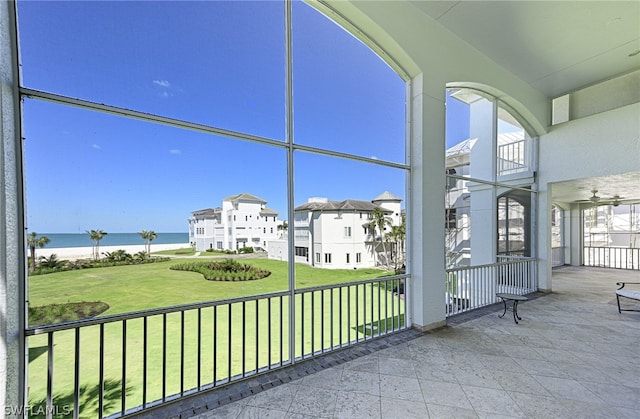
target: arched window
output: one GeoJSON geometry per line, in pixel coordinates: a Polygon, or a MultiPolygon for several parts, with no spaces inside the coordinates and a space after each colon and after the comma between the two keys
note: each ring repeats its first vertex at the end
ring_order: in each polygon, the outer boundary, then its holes
{"type": "Polygon", "coordinates": [[[488,91],[494,91],[488,87],[485,91],[475,88],[462,87],[463,83],[458,83],[447,91],[447,139],[446,168],[448,175],[452,169],[465,179],[458,179],[455,194],[449,186],[453,178],[447,175],[447,207],[455,207],[459,214],[468,214],[458,227],[468,234],[452,234],[448,230],[445,242],[446,250],[447,260],[471,261],[471,265],[489,264],[508,256],[531,256],[531,210],[535,197],[534,191],[536,163],[532,153],[534,140],[527,133],[528,125],[513,107],[508,105],[505,96],[496,97],[488,91]]]}
{"type": "MultiPolygon", "coordinates": [[[[391,311],[380,312],[381,279],[351,288],[340,283],[372,279],[359,268],[392,267],[401,260],[388,243],[390,230],[381,216],[377,237],[363,233],[361,214],[379,210],[399,227],[405,207],[409,167],[406,158],[406,81],[365,44],[303,1],[136,2],[17,2],[20,58],[27,226],[30,232],[46,233],[52,240],[38,255],[56,251],[61,259],[83,258],[84,254],[62,253],[63,239],[73,237],[76,250],[92,244],[83,231],[97,228],[108,233],[99,250],[111,251],[105,240],[136,238],[142,229],[158,232],[151,251],[166,237],[176,237],[170,245],[224,253],[263,251],[267,257],[251,263],[269,270],[268,280],[228,283],[223,288],[191,272],[171,271],[167,263],[148,264],[163,270],[159,276],[139,271],[150,283],[126,273],[105,279],[76,270],[53,282],[33,277],[27,282],[30,307],[81,301],[104,301],[115,319],[102,330],[92,326],[74,332],[56,330],[55,347],[73,349],[53,352],[53,334],[49,334],[49,357],[35,357],[29,365],[29,397],[34,401],[73,396],[74,368],[77,388],[104,389],[105,379],[128,388],[120,403],[106,403],[104,412],[87,411],[104,407],[93,398],[85,414],[95,416],[125,413],[146,404],[253,374],[371,337],[375,326],[363,327],[365,300],[373,312],[373,299],[363,296],[377,294],[377,316],[396,319],[376,333],[407,327],[403,298],[390,291],[399,278],[387,279],[391,311]],[[147,320],[147,310],[164,307],[161,321],[147,320]],[[258,228],[257,218],[270,217],[277,229],[258,228]],[[309,265],[327,269],[350,268],[320,276],[309,265]],[[333,315],[338,306],[343,310],[362,307],[343,316],[333,315]],[[104,377],[97,377],[99,359],[106,365],[104,377]],[[160,375],[147,374],[146,361],[160,375]],[[66,354],[76,353],[73,369],[66,354]]],[[[25,345],[40,349],[47,346],[46,335],[30,336],[25,345]]]]}

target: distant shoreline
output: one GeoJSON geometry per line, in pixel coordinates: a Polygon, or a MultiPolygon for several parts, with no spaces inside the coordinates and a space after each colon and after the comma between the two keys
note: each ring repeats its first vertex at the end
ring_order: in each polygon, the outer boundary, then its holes
{"type": "MultiPolygon", "coordinates": [[[[70,260],[91,258],[92,256],[93,247],[89,246],[87,247],[77,247],[49,248],[45,247],[36,249],[36,258],[43,256],[48,257],[52,254],[56,254],[58,258],[63,260],[65,259],[70,260]]],[[[103,253],[116,251],[122,249],[133,255],[138,252],[145,251],[145,244],[140,244],[138,245],[128,245],[100,246],[99,250],[101,257],[103,257],[103,253]]],[[[189,243],[155,244],[152,241],[151,246],[151,252],[174,249],[189,248],[191,247],[189,243]]],[[[27,250],[27,255],[30,255],[28,248],[27,250]]]]}
{"type": "MultiPolygon", "coordinates": [[[[49,238],[49,243],[44,247],[57,248],[67,248],[90,247],[94,244],[88,233],[41,233],[37,235],[49,238]]],[[[115,246],[144,245],[145,241],[140,234],[141,233],[107,233],[100,241],[100,247],[105,246],[115,246]]],[[[152,241],[152,245],[182,243],[189,242],[189,232],[179,232],[175,233],[167,232],[156,232],[157,236],[152,241]]]]}

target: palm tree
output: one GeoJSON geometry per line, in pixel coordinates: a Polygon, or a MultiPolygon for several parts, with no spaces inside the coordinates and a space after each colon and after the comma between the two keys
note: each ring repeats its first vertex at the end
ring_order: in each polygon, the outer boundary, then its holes
{"type": "Polygon", "coordinates": [[[157,238],[157,233],[156,233],[152,230],[146,231],[148,230],[143,230],[139,233],[141,236],[146,242],[145,246],[147,255],[148,254],[150,254],[150,249],[151,241],[156,238],[157,238]]]}
{"type": "Polygon", "coordinates": [[[31,263],[31,271],[35,271],[36,265],[36,247],[44,247],[50,240],[48,237],[44,236],[37,237],[37,232],[31,232],[27,237],[27,243],[29,247],[30,251],[31,263]]]}
{"type": "Polygon", "coordinates": [[[285,237],[287,233],[288,229],[288,224],[286,220],[277,226],[277,230],[280,231],[280,235],[281,237],[285,237]]]}
{"type": "Polygon", "coordinates": [[[376,207],[372,213],[372,219],[369,226],[373,229],[374,236],[375,234],[375,230],[378,229],[380,233],[379,239],[382,244],[382,247],[387,269],[390,269],[388,255],[387,255],[385,235],[385,229],[387,225],[391,226],[391,221],[389,217],[386,216],[384,212],[380,207],[376,207]]]}
{"type": "Polygon", "coordinates": [[[100,229],[96,230],[87,230],[86,233],[90,235],[90,237],[94,244],[93,245],[93,256],[95,260],[99,259],[99,243],[102,238],[107,234],[106,232],[100,229]]]}
{"type": "Polygon", "coordinates": [[[404,264],[405,256],[406,223],[406,218],[405,214],[401,214],[401,224],[396,226],[392,226],[390,231],[389,237],[393,242],[395,250],[395,255],[397,255],[393,258],[396,271],[398,267],[404,264]]]}

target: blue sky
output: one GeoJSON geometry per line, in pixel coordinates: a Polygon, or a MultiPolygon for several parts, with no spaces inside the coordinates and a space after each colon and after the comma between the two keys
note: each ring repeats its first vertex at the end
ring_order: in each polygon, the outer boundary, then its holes
{"type": "MultiPolygon", "coordinates": [[[[285,140],[285,85],[283,5],[277,1],[245,2],[48,2],[18,1],[23,86],[31,88],[200,123],[277,140],[285,140]]],[[[24,102],[24,129],[28,228],[38,232],[80,232],[97,227],[109,232],[133,232],[148,228],[160,232],[185,232],[191,211],[221,205],[221,199],[244,191],[261,197],[286,220],[286,154],[282,148],[210,135],[29,99],[24,102]]],[[[295,2],[293,9],[294,138],[297,143],[395,162],[404,162],[405,84],[388,66],[358,41],[305,4],[295,2]]],[[[294,155],[294,182],[295,206],[312,197],[323,196],[333,199],[371,199],[386,190],[404,198],[405,171],[371,164],[299,152],[294,155]]],[[[467,110],[455,101],[449,104],[447,141],[450,145],[468,137],[467,110]]]]}

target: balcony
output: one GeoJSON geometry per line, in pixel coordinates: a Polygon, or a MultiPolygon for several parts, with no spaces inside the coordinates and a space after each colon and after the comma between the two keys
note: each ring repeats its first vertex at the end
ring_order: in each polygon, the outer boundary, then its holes
{"type": "Polygon", "coordinates": [[[450,318],[446,327],[426,334],[408,330],[354,347],[258,378],[149,413],[145,417],[279,417],[303,415],[314,417],[372,417],[376,418],[473,417],[639,417],[640,381],[637,344],[640,339],[640,328],[636,327],[640,314],[629,312],[618,314],[614,294],[615,282],[637,280],[637,272],[594,268],[563,267],[553,271],[554,292],[548,295],[538,294],[520,306],[519,314],[524,318],[517,326],[509,316],[498,318],[501,308],[494,306],[450,318]]]}

